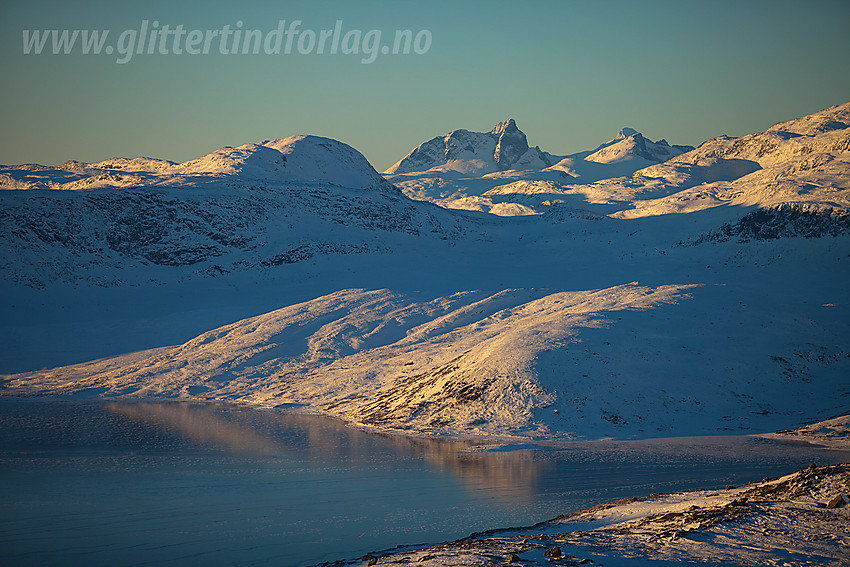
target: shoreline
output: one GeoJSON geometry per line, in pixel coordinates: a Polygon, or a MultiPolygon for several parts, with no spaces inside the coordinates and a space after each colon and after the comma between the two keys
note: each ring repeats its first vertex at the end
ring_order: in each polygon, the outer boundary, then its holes
{"type": "Polygon", "coordinates": [[[255,411],[308,416],[331,420],[349,428],[363,432],[393,438],[397,437],[412,441],[441,441],[471,445],[465,452],[502,452],[527,449],[546,450],[558,450],[591,447],[647,444],[657,451],[666,445],[678,447],[721,440],[740,439],[760,439],[791,444],[798,444],[839,451],[850,451],[850,414],[780,431],[759,433],[721,434],[714,432],[703,435],[673,435],[661,437],[595,438],[570,437],[565,439],[560,433],[548,437],[460,434],[449,432],[443,434],[411,430],[405,431],[359,423],[347,420],[340,415],[296,407],[264,406],[238,400],[214,400],[206,399],[122,396],[101,397],[82,394],[47,394],[43,393],[23,394],[4,394],[0,384],[0,400],[27,401],[50,401],[76,403],[165,403],[227,406],[255,411]]]}
{"type": "Polygon", "coordinates": [[[322,563],[324,567],[366,566],[414,563],[429,567],[456,565],[480,566],[503,564],[532,566],[543,565],[585,565],[628,566],[690,562],[707,562],[740,566],[769,564],[800,565],[816,563],[820,565],[847,566],[845,554],[850,537],[850,462],[820,467],[815,465],[777,479],[767,479],[721,490],[700,490],[634,497],[603,504],[526,527],[489,530],[458,540],[431,546],[402,546],[358,558],[322,563]]]}

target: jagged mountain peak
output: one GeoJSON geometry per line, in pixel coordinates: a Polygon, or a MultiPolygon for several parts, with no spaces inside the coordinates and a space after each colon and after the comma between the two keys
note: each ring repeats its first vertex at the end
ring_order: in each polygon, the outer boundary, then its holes
{"type": "Polygon", "coordinates": [[[521,132],[518,128],[514,119],[511,118],[506,121],[497,123],[491,131],[492,134],[500,135],[504,133],[521,132]]]}
{"type": "Polygon", "coordinates": [[[519,129],[514,118],[509,119],[498,123],[488,132],[474,132],[467,130],[455,130],[444,136],[438,136],[420,145],[384,172],[385,175],[393,175],[421,173],[440,174],[451,172],[472,175],[487,175],[510,171],[539,171],[555,167],[573,177],[585,177],[590,173],[596,179],[605,174],[600,170],[578,172],[587,169],[578,162],[598,164],[625,164],[629,166],[610,172],[611,176],[628,175],[643,167],[666,160],[692,149],[691,146],[670,145],[665,139],[654,143],[632,127],[622,127],[615,137],[592,150],[566,156],[557,156],[541,150],[538,146],[530,146],[525,133],[519,129]]]}
{"type": "Polygon", "coordinates": [[[536,147],[529,147],[526,135],[518,128],[515,119],[511,118],[506,121],[497,123],[490,132],[474,132],[463,129],[455,130],[444,136],[438,136],[420,145],[383,173],[390,175],[429,171],[452,171],[464,173],[486,174],[515,169],[539,169],[550,166],[553,162],[550,155],[536,147]]]}
{"type": "Polygon", "coordinates": [[[632,128],[628,127],[623,127],[618,133],[614,140],[621,140],[633,136],[638,135],[642,135],[638,131],[632,128]]]}
{"type": "Polygon", "coordinates": [[[664,139],[654,142],[645,137],[635,129],[628,127],[623,127],[613,139],[601,145],[584,159],[590,162],[608,164],[613,163],[632,162],[636,160],[644,160],[646,164],[663,162],[673,157],[694,149],[692,146],[676,145],[672,146],[664,139]]]}
{"type": "Polygon", "coordinates": [[[523,132],[519,130],[513,118],[499,124],[494,128],[492,133],[498,135],[498,141],[493,156],[501,171],[511,169],[529,149],[526,136],[523,132]]]}

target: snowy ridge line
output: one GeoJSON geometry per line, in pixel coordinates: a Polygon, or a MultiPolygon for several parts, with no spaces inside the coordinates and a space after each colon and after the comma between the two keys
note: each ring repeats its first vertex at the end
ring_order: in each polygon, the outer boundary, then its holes
{"type": "Polygon", "coordinates": [[[180,163],[150,158],[113,158],[93,163],[67,162],[57,169],[33,164],[15,167],[5,166],[0,169],[0,189],[40,189],[63,190],[97,189],[103,187],[146,187],[151,186],[178,187],[216,178],[227,181],[289,183],[316,183],[331,184],[352,189],[380,189],[394,194],[398,193],[371,165],[361,153],[347,144],[328,138],[310,135],[297,135],[273,140],[221,148],[199,158],[180,163]]]}
{"type": "Polygon", "coordinates": [[[487,212],[501,216],[537,215],[548,206],[536,198],[546,199],[546,193],[560,194],[564,186],[571,183],[585,183],[632,174],[637,170],[694,149],[690,146],[671,146],[664,140],[652,143],[632,128],[623,128],[615,138],[592,149],[567,156],[557,156],[528,145],[526,135],[518,129],[514,119],[498,124],[487,133],[456,130],[443,137],[438,136],[422,144],[384,172],[384,176],[395,184],[409,197],[434,202],[447,208],[487,212]],[[531,189],[535,184],[540,184],[539,188],[531,189]]]}
{"type": "Polygon", "coordinates": [[[531,566],[562,565],[601,565],[619,567],[650,564],[709,563],[742,566],[771,565],[821,565],[837,567],[846,565],[846,551],[850,538],[847,528],[850,516],[850,463],[810,468],[774,480],[767,479],[738,488],[729,486],[722,490],[704,490],[630,498],[597,506],[525,528],[501,529],[472,534],[466,538],[433,546],[405,546],[323,565],[336,567],[414,563],[429,567],[443,567],[452,565],[481,566],[512,564],[531,566]]]}
{"type": "Polygon", "coordinates": [[[327,255],[391,253],[415,240],[451,243],[461,238],[479,239],[481,220],[406,198],[373,169],[361,154],[346,144],[315,136],[295,136],[232,148],[223,148],[181,164],[145,158],[116,158],[93,164],[67,163],[59,169],[34,166],[0,169],[0,202],[0,265],[7,281],[40,289],[56,283],[117,287],[184,278],[217,278],[236,272],[266,273],[268,269],[327,255]]]}
{"type": "MultiPolygon", "coordinates": [[[[383,174],[411,198],[431,201],[448,208],[481,211],[501,216],[537,215],[556,205],[570,206],[624,219],[690,212],[737,205],[744,207],[773,207],[790,202],[808,205],[824,204],[841,209],[850,209],[848,178],[850,171],[850,103],[844,103],[801,118],[776,124],[766,131],[737,138],[722,136],[706,141],[697,148],[649,142],[633,129],[624,128],[615,139],[595,149],[560,158],[540,151],[541,158],[518,160],[507,169],[492,156],[495,133],[470,133],[462,129],[422,145],[383,174]]],[[[533,154],[521,136],[516,142],[517,153],[533,154]]]]}
{"type": "Polygon", "coordinates": [[[540,150],[539,146],[529,147],[526,135],[517,126],[513,118],[496,124],[490,132],[473,132],[463,129],[455,130],[444,136],[438,136],[420,145],[383,173],[388,176],[426,172],[445,173],[451,172],[483,175],[515,170],[540,170],[556,173],[563,177],[578,177],[590,171],[621,171],[610,168],[606,169],[602,165],[634,163],[641,164],[631,170],[653,163],[660,162],[695,148],[691,146],[670,146],[664,139],[657,142],[649,141],[633,128],[624,128],[611,140],[599,145],[595,149],[566,156],[557,156],[540,150]]]}
{"type": "Polygon", "coordinates": [[[665,162],[636,172],[630,180],[612,180],[603,184],[624,196],[636,190],[642,191],[646,197],[635,202],[633,207],[616,212],[613,217],[628,218],[675,213],[684,213],[732,206],[770,208],[792,205],[812,209],[823,207],[847,211],[850,205],[850,102],[802,118],[775,125],[763,133],[752,134],[739,138],[720,137],[707,141],[696,149],[665,162]]]}

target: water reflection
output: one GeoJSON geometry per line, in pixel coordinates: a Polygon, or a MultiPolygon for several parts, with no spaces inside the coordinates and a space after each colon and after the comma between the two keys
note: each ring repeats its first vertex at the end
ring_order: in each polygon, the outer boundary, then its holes
{"type": "Polygon", "coordinates": [[[470,443],[437,439],[417,438],[372,433],[348,427],[339,420],[322,416],[241,409],[237,406],[175,402],[108,402],[104,407],[110,413],[135,422],[163,429],[193,443],[238,454],[283,456],[292,455],[316,459],[323,458],[336,461],[367,462],[382,452],[392,453],[394,458],[409,456],[421,458],[433,469],[453,474],[470,490],[487,492],[493,497],[509,500],[526,500],[534,496],[540,475],[552,466],[550,462],[538,460],[530,450],[499,452],[470,452],[470,443]]]}
{"type": "Polygon", "coordinates": [[[233,453],[242,454],[273,455],[286,453],[283,445],[247,426],[223,419],[216,407],[182,403],[155,403],[145,402],[131,403],[111,402],[105,404],[105,409],[111,413],[136,422],[165,429],[177,433],[187,440],[203,445],[216,445],[233,453]]]}
{"type": "Polygon", "coordinates": [[[462,480],[468,489],[485,492],[502,499],[524,501],[537,494],[538,479],[554,465],[550,461],[538,459],[534,452],[527,449],[502,452],[469,452],[470,445],[468,443],[429,439],[410,439],[400,438],[395,442],[407,445],[410,450],[420,452],[429,464],[439,470],[450,472],[462,480]]]}
{"type": "Polygon", "coordinates": [[[571,443],[531,449],[515,446],[504,452],[474,452],[468,443],[375,434],[347,427],[341,421],[320,416],[258,410],[229,404],[142,401],[86,402],[0,399],[0,564],[116,565],[133,556],[148,564],[178,565],[193,557],[212,567],[242,565],[314,565],[408,542],[440,542],[496,527],[526,525],[608,501],[642,494],[724,486],[791,472],[815,461],[822,465],[849,459],[849,454],[744,438],[571,443]]]}
{"type": "MultiPolygon", "coordinates": [[[[667,478],[672,483],[686,473],[698,481],[698,470],[704,470],[707,479],[717,475],[718,463],[735,463],[740,475],[752,467],[758,468],[771,461],[784,462],[794,453],[794,460],[804,463],[824,459],[814,447],[795,446],[753,437],[710,437],[624,441],[573,442],[566,445],[504,451],[477,451],[467,442],[372,433],[346,426],[341,420],[323,416],[275,411],[265,411],[228,404],[173,402],[116,402],[104,406],[110,414],[169,433],[202,447],[240,455],[285,458],[290,461],[318,460],[323,467],[341,466],[367,469],[377,466],[393,466],[413,459],[425,462],[430,470],[447,473],[459,480],[468,492],[510,503],[526,503],[540,499],[542,494],[560,493],[593,486],[608,478],[611,484],[628,485],[635,491],[663,489],[667,478]]],[[[849,457],[846,452],[833,452],[831,458],[849,457]]],[[[730,476],[724,482],[736,480],[730,476]]]]}

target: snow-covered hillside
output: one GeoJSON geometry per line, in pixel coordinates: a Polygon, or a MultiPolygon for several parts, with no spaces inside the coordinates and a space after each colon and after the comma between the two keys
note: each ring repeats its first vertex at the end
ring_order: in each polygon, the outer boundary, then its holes
{"type": "Polygon", "coordinates": [[[0,266],[7,279],[26,286],[43,287],[58,282],[112,286],[174,279],[172,267],[184,268],[180,277],[206,277],[295,263],[315,256],[392,252],[396,241],[419,236],[448,241],[468,234],[474,227],[436,206],[412,201],[386,182],[359,152],[341,142],[313,136],[294,137],[217,150],[201,158],[180,164],[142,158],[131,160],[117,158],[94,164],[69,163],[57,169],[36,166],[0,169],[0,180],[7,190],[0,192],[0,266]]]}
{"type": "Polygon", "coordinates": [[[544,382],[534,368],[537,358],[557,345],[569,344],[580,328],[602,326],[605,314],[628,309],[645,309],[656,304],[677,301],[683,290],[673,285],[655,289],[632,285],[587,292],[551,293],[541,290],[503,290],[495,293],[467,292],[436,298],[409,297],[388,291],[345,290],[208,332],[175,349],[109,360],[13,379],[6,387],[27,394],[32,379],[60,394],[94,387],[106,395],[177,396],[186,395],[207,399],[227,399],[271,406],[294,404],[332,413],[361,424],[431,432],[526,434],[538,425],[533,420],[535,409],[552,406],[555,398],[545,387],[558,376],[546,376],[544,382]]]}
{"type": "MultiPolygon", "coordinates": [[[[9,376],[6,393],[87,393],[238,401],[254,405],[292,407],[332,414],[357,424],[398,431],[434,434],[596,438],[770,431],[846,412],[847,380],[850,366],[845,305],[829,305],[840,300],[836,282],[810,294],[813,305],[794,305],[795,294],[819,275],[786,285],[770,282],[785,269],[770,265],[761,280],[752,273],[756,265],[731,270],[718,266],[722,278],[747,278],[751,281],[704,285],[622,285],[586,291],[561,291],[534,288],[460,291],[451,295],[383,290],[347,289],[208,331],[179,346],[46,371],[9,376]]],[[[783,250],[792,267],[802,265],[806,254],[783,250]]],[[[670,266],[656,260],[648,268],[672,277],[670,266]]],[[[720,260],[714,255],[696,254],[698,261],[720,260]]],[[[692,272],[680,278],[701,279],[692,272]]]]}
{"type": "Polygon", "coordinates": [[[223,147],[199,158],[179,164],[164,160],[148,158],[113,158],[91,164],[69,161],[57,169],[33,164],[24,166],[0,168],[0,189],[42,189],[65,190],[92,189],[104,187],[165,186],[184,186],[197,180],[206,181],[217,179],[243,182],[288,183],[324,183],[359,189],[389,187],[381,175],[377,173],[362,154],[346,144],[327,138],[307,134],[234,147],[223,147]]]}
{"type": "MultiPolygon", "coordinates": [[[[850,305],[845,298],[850,276],[848,104],[739,139],[720,138],[627,177],[565,188],[554,180],[516,180],[485,198],[543,213],[504,217],[449,210],[409,199],[383,180],[353,148],[319,138],[298,137],[222,150],[185,164],[143,159],[4,169],[0,256],[3,266],[0,346],[3,393],[150,396],[233,401],[332,414],[363,426],[416,434],[614,438],[768,432],[850,414],[850,305]]],[[[638,134],[624,131],[621,139],[587,154],[617,165],[618,144],[631,148],[638,134]]],[[[478,178],[509,180],[512,169],[478,178]]],[[[516,133],[503,123],[498,138],[516,133]]]]}
{"type": "Polygon", "coordinates": [[[850,166],[850,103],[830,108],[810,116],[774,125],[765,132],[737,138],[721,137],[707,141],[697,149],[660,164],[635,172],[633,181],[611,184],[615,192],[626,186],[641,186],[644,194],[655,190],[656,197],[635,200],[633,210],[623,210],[620,216],[627,217],[694,211],[716,206],[757,206],[761,208],[772,208],[793,203],[798,210],[836,211],[848,209],[850,182],[847,173],[850,166]]]}

